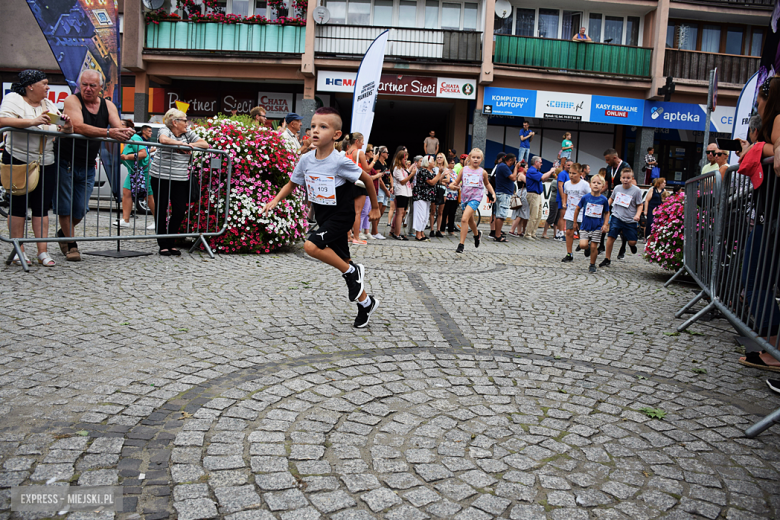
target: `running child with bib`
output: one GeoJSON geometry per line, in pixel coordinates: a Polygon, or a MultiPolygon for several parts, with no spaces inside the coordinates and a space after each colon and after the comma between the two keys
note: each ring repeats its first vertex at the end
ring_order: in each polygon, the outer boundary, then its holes
{"type": "Polygon", "coordinates": [[[365,328],[378,305],[378,300],[365,292],[365,271],[363,265],[351,262],[347,233],[355,223],[354,183],[358,180],[363,181],[371,203],[370,220],[377,220],[379,215],[375,189],[370,177],[361,167],[334,150],[336,140],[341,136],[342,119],[335,109],[323,106],[314,113],[311,124],[313,149],[302,156],[295,168],[290,180],[262,210],[261,217],[274,209],[279,202],[287,198],[297,187],[305,184],[309,201],[316,205],[315,217],[319,227],[310,234],[304,245],[305,252],[312,257],[338,269],[347,283],[349,301],[357,301],[358,313],[354,323],[355,328],[365,328]]]}
{"type": "Polygon", "coordinates": [[[449,185],[449,189],[456,190],[460,184],[461,194],[461,208],[463,212],[461,221],[460,238],[456,253],[463,253],[469,226],[474,234],[475,248],[479,247],[482,235],[478,229],[474,216],[475,211],[479,208],[485,189],[489,192],[488,197],[491,202],[495,200],[496,195],[489,181],[488,173],[480,165],[483,160],[483,152],[477,148],[473,148],[470,153],[455,181],[449,185]]]}
{"type": "Polygon", "coordinates": [[[578,203],[573,216],[574,230],[580,229],[580,245],[584,252],[584,256],[590,258],[589,273],[595,273],[597,269],[595,264],[603,234],[609,231],[610,206],[607,197],[602,194],[605,182],[599,175],[592,177],[590,185],[591,192],[583,196],[578,203]],[[579,224],[580,213],[584,213],[581,224],[579,224]]]}
{"type": "MultiPolygon", "coordinates": [[[[572,249],[574,237],[574,215],[579,202],[583,196],[591,193],[591,189],[588,183],[581,179],[582,169],[580,163],[574,163],[569,171],[570,180],[566,181],[563,187],[562,204],[565,209],[564,219],[565,223],[565,233],[567,254],[562,260],[562,262],[572,262],[573,258],[572,249]]],[[[583,215],[581,212],[578,217],[578,224],[582,222],[583,215]]]]}

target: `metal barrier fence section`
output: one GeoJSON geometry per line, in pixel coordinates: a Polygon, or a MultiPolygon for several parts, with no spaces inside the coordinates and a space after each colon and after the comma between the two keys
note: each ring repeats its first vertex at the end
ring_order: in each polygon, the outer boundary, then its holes
{"type": "Polygon", "coordinates": [[[20,263],[25,272],[30,271],[23,247],[31,248],[35,243],[40,251],[49,243],[57,243],[68,261],[80,257],[81,251],[72,245],[83,242],[116,241],[116,251],[83,251],[87,254],[122,257],[150,254],[120,250],[120,241],[150,239],[157,240],[161,254],[177,256],[176,241],[183,238],[196,238],[189,251],[200,245],[214,258],[206,238],[221,235],[227,228],[232,169],[232,160],[227,151],[213,149],[203,140],[175,144],[142,141],[139,136],[130,141],[86,137],[81,135],[6,127],[0,129],[6,138],[2,159],[4,170],[13,169],[10,185],[4,180],[8,210],[8,235],[0,230],[0,241],[12,244],[13,249],[5,264],[20,263]],[[55,216],[54,226],[50,221],[50,212],[55,216]]]}
{"type": "MultiPolygon", "coordinates": [[[[718,238],[716,231],[718,225],[717,210],[722,184],[720,174],[716,171],[690,179],[685,186],[684,241],[684,266],[665,284],[668,285],[683,272],[687,272],[700,286],[701,291],[675,315],[679,318],[704,297],[711,299],[713,276],[717,269],[717,264],[713,260],[718,238]]],[[[678,331],[682,331],[712,309],[712,302],[710,304],[679,327],[678,331]]]]}
{"type": "MultiPolygon", "coordinates": [[[[683,330],[702,315],[713,308],[720,312],[741,335],[748,338],[780,362],[780,209],[780,177],[775,173],[771,158],[764,161],[763,181],[756,189],[751,178],[737,172],[737,166],[729,167],[721,183],[715,182],[717,205],[714,226],[709,217],[700,220],[699,215],[712,208],[709,202],[689,197],[696,192],[693,186],[699,178],[690,180],[686,187],[685,226],[685,253],[684,268],[703,290],[684,310],[689,308],[704,296],[710,298],[710,304],[677,329],[683,330]]],[[[780,408],[746,430],[745,435],[751,439],[780,421],[780,408]]]]}

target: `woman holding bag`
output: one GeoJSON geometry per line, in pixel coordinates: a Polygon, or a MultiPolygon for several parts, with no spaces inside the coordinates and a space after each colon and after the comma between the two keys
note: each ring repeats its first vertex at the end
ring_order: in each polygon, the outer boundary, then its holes
{"type": "MultiPolygon", "coordinates": [[[[33,189],[23,194],[12,195],[9,223],[10,238],[23,238],[28,205],[32,212],[32,225],[35,238],[46,238],[48,234],[48,215],[57,185],[57,163],[54,150],[54,138],[39,135],[10,132],[5,135],[5,146],[2,155],[3,170],[24,165],[22,175],[27,175],[33,189]],[[38,184],[33,187],[31,172],[37,167],[38,184]]],[[[73,129],[68,117],[60,113],[56,106],[47,99],[48,79],[43,71],[28,69],[20,72],[18,82],[11,85],[12,92],[4,96],[0,109],[0,127],[35,128],[42,130],[72,133],[73,129]],[[53,125],[50,114],[56,114],[61,120],[61,125],[53,125]]],[[[38,242],[38,263],[46,267],[52,267],[57,264],[47,252],[47,242],[38,242]]],[[[22,258],[15,256],[13,260],[14,265],[31,264],[22,247],[22,258]]],[[[19,173],[15,172],[13,178],[15,183],[19,173]]]]}

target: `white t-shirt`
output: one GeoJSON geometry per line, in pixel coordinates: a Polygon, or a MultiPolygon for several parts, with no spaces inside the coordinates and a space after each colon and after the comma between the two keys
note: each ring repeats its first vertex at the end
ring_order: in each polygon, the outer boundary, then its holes
{"type": "Polygon", "coordinates": [[[339,187],[348,181],[353,183],[359,179],[362,173],[362,169],[348,158],[334,150],[329,156],[324,159],[316,159],[316,148],[302,155],[291,177],[291,181],[299,185],[306,185],[306,174],[321,174],[334,176],[335,187],[339,187]]]}
{"type": "MultiPolygon", "coordinates": [[[[45,112],[61,114],[55,105],[45,98],[38,107],[33,107],[27,103],[23,97],[13,91],[5,95],[0,106],[0,117],[28,119],[35,119],[45,112]]],[[[12,158],[26,163],[40,160],[38,153],[40,145],[41,136],[29,134],[29,142],[27,133],[13,132],[13,138],[8,131],[4,136],[7,145],[12,147],[12,158]]],[[[53,164],[55,160],[54,149],[54,138],[48,137],[46,141],[43,164],[48,165],[53,164]]],[[[57,125],[40,125],[32,128],[56,132],[57,125]]]]}
{"type": "MultiPolygon", "coordinates": [[[[572,183],[572,181],[566,181],[564,185],[564,192],[567,197],[567,202],[566,211],[564,217],[565,220],[573,221],[575,211],[582,197],[591,192],[590,185],[581,179],[577,184],[572,183]]],[[[582,223],[583,212],[581,211],[578,216],[578,222],[582,223]]]]}
{"type": "Polygon", "coordinates": [[[300,150],[301,146],[296,136],[288,127],[281,135],[287,147],[291,152],[296,153],[300,150]]]}
{"type": "Polygon", "coordinates": [[[393,170],[393,176],[395,180],[394,187],[395,185],[395,195],[405,197],[412,197],[412,190],[411,183],[407,181],[404,185],[399,182],[409,176],[409,172],[404,169],[397,168],[393,170]]]}

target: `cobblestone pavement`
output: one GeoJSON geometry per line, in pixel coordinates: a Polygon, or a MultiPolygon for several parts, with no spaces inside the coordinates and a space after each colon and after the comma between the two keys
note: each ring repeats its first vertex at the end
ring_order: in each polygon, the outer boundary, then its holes
{"type": "MultiPolygon", "coordinates": [[[[279,520],[450,519],[762,519],[778,517],[779,427],[748,441],[741,433],[751,422],[780,405],[763,383],[767,374],[737,365],[733,330],[722,319],[694,325],[690,334],[676,334],[673,313],[692,297],[690,284],[661,287],[669,275],[634,255],[590,276],[583,256],[562,265],[563,245],[552,241],[511,239],[508,244],[486,243],[476,251],[470,237],[464,255],[456,255],[454,237],[424,243],[375,242],[353,248],[354,258],[366,266],[368,285],[381,304],[368,329],[352,329],[356,306],[347,302],[342,277],[296,250],[261,257],[153,256],[122,260],[88,256],[80,263],[67,263],[53,245],[56,269],[2,267],[0,365],[0,518],[10,518],[10,486],[51,482],[125,486],[125,511],[116,518],[213,518],[279,520]],[[639,412],[643,406],[665,410],[662,421],[639,412]]],[[[152,242],[136,242],[124,248],[154,251],[152,242]]],[[[81,250],[107,248],[86,243],[81,250]]]]}

